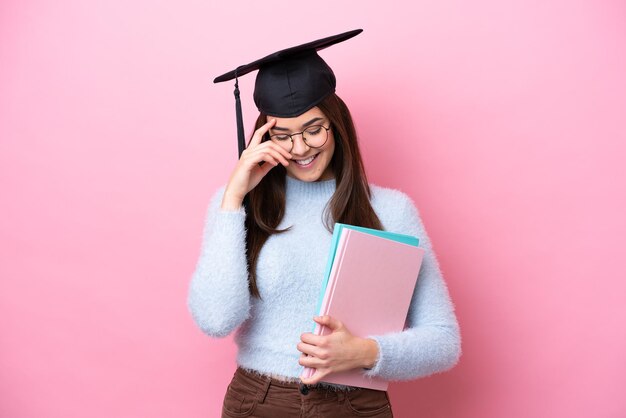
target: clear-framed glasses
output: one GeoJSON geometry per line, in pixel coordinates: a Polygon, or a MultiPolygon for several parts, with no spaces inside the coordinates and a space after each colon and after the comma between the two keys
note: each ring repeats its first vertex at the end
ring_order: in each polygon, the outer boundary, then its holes
{"type": "Polygon", "coordinates": [[[313,125],[308,127],[303,131],[290,134],[284,133],[270,135],[269,138],[289,152],[290,152],[293,147],[293,137],[301,134],[305,143],[312,148],[321,148],[326,142],[328,138],[328,131],[331,129],[321,125],[313,125]]]}

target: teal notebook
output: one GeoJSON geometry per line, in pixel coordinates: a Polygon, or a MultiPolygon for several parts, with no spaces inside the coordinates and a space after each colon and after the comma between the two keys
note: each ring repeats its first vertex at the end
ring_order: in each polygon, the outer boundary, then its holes
{"type": "MultiPolygon", "coordinates": [[[[345,228],[355,230],[410,245],[418,247],[419,243],[419,239],[413,236],[368,228],[346,224],[336,222],[334,227],[329,256],[321,288],[316,311],[316,315],[319,314],[326,290],[335,256],[336,250],[342,230],[345,228]]],[[[315,321],[314,323],[314,330],[315,328],[315,321]]]]}

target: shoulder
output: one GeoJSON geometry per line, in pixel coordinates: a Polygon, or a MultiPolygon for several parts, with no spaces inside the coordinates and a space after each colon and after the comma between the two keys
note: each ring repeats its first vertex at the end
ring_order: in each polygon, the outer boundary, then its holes
{"type": "Polygon", "coordinates": [[[409,204],[414,205],[412,199],[404,192],[398,189],[389,188],[370,183],[371,199],[372,204],[376,204],[383,208],[387,207],[391,208],[398,205],[398,204],[405,205],[409,204]]]}
{"type": "Polygon", "coordinates": [[[411,197],[401,190],[377,185],[370,183],[371,197],[371,202],[372,206],[382,223],[384,228],[388,231],[409,234],[416,234],[422,232],[421,220],[417,206],[411,197]]]}

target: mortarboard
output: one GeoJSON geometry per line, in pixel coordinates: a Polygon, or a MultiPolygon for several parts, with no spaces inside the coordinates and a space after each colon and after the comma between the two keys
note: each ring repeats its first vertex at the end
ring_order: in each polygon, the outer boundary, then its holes
{"type": "Polygon", "coordinates": [[[258,60],[239,67],[214,79],[214,83],[235,79],[235,91],[236,111],[239,157],[245,148],[245,144],[243,122],[238,84],[238,77],[249,73],[255,70],[259,70],[255,81],[254,100],[257,107],[263,113],[278,117],[295,117],[309,110],[335,91],[336,81],[333,71],[316,52],[320,50],[353,37],[361,33],[362,28],[346,32],[278,51],[258,60]]]}

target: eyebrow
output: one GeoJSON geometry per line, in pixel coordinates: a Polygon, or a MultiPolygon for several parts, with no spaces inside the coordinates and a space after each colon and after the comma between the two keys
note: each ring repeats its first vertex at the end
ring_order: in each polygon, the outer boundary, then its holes
{"type": "MultiPolygon", "coordinates": [[[[305,128],[316,122],[323,120],[323,118],[321,117],[316,117],[303,124],[302,123],[302,128],[305,128]]],[[[287,128],[274,126],[274,127],[270,129],[274,130],[285,131],[290,131],[287,128]]]]}

